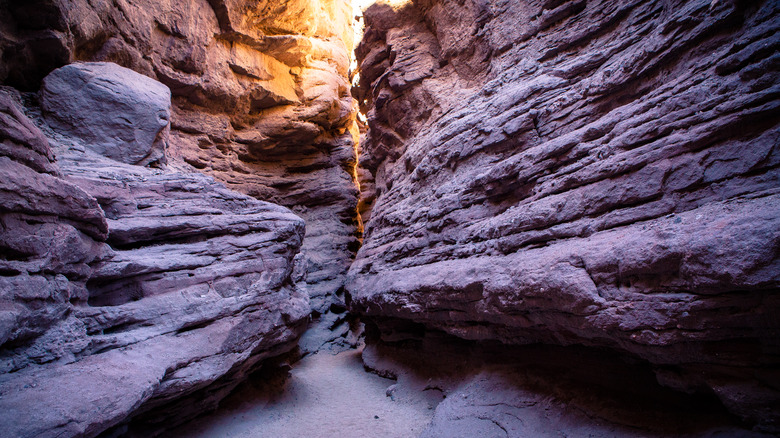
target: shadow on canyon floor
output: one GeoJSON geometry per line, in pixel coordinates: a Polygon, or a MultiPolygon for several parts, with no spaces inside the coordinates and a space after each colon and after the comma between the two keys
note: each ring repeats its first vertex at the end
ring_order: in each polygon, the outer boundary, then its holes
{"type": "Polygon", "coordinates": [[[272,437],[276,438],[311,437],[417,437],[431,419],[435,403],[427,403],[423,397],[397,402],[386,396],[387,388],[396,382],[364,371],[360,356],[362,348],[333,353],[325,351],[306,356],[291,367],[285,363],[265,367],[222,403],[219,410],[173,432],[170,436],[207,438],[214,437],[272,437]]]}
{"type": "Polygon", "coordinates": [[[646,363],[606,351],[579,347],[531,346],[509,348],[498,344],[465,342],[442,334],[429,332],[418,338],[407,338],[391,344],[377,341],[369,329],[369,346],[332,355],[326,351],[307,356],[291,366],[286,362],[268,365],[222,403],[219,410],[177,430],[174,436],[185,437],[465,437],[580,437],[655,437],[674,436],[697,437],[759,437],[764,435],[749,430],[725,410],[715,397],[707,394],[686,394],[659,385],[652,369],[646,363]]]}

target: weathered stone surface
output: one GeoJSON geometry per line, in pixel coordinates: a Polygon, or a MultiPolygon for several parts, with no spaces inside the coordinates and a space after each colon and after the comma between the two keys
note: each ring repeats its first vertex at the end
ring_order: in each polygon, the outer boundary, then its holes
{"type": "Polygon", "coordinates": [[[169,131],[171,94],[167,87],[159,82],[113,63],[75,63],[55,70],[44,79],[41,91],[41,105],[48,124],[60,134],[68,136],[100,155],[125,163],[143,165],[158,161],[164,156],[169,131]]]}
{"type": "Polygon", "coordinates": [[[377,4],[366,11],[367,33],[357,52],[361,63],[358,97],[368,115],[369,131],[359,160],[364,172],[365,242],[350,270],[351,309],[369,316],[407,319],[471,340],[495,339],[508,344],[545,343],[607,347],[633,354],[655,364],[658,377],[664,384],[688,391],[713,390],[731,411],[760,426],[777,430],[780,374],[780,259],[779,84],[776,49],[780,42],[778,2],[685,1],[675,2],[491,2],[413,1],[403,6],[377,4]]]}
{"type": "MultiPolygon", "coordinates": [[[[193,403],[209,408],[265,358],[289,350],[307,321],[306,287],[322,325],[303,342],[310,351],[348,332],[344,306],[371,318],[387,341],[408,339],[400,327],[408,320],[470,340],[591,346],[639,357],[662,385],[691,393],[714,392],[731,412],[762,428],[778,431],[780,370],[780,221],[778,99],[778,3],[698,0],[662,2],[421,0],[375,5],[366,12],[367,32],[360,49],[360,86],[354,93],[369,116],[360,169],[355,169],[355,110],[349,90],[350,12],[345,1],[145,0],[35,0],[0,3],[0,82],[33,91],[52,70],[71,61],[111,61],[162,82],[172,93],[169,169],[159,171],[108,161],[59,128],[47,133],[59,154],[63,178],[44,137],[24,116],[13,93],[0,95],[0,263],[0,370],[0,423],[14,435],[95,435],[102,432],[147,434],[172,417],[182,421],[194,412],[193,403]],[[358,245],[356,205],[367,220],[365,244],[350,272],[348,303],[342,301],[345,272],[358,245]],[[300,255],[303,223],[288,210],[253,199],[287,205],[309,222],[300,255]],[[251,197],[232,193],[196,169],[251,197]],[[363,178],[360,204],[352,178],[363,178]]],[[[518,405],[487,409],[503,399],[541,401],[515,377],[491,374],[455,394],[474,394],[474,402],[446,401],[428,433],[450,435],[452,421],[464,418],[477,429],[488,421],[520,433],[526,425],[503,421],[518,405]]],[[[124,159],[117,149],[98,149],[99,153],[124,159]]]]}
{"type": "Polygon", "coordinates": [[[168,164],[185,172],[197,171],[212,175],[232,189],[294,209],[308,224],[303,245],[298,283],[309,290],[314,308],[321,314],[333,304],[343,308],[343,287],[346,272],[358,246],[356,206],[358,196],[353,175],[355,161],[354,140],[355,111],[348,75],[353,36],[351,3],[346,0],[289,0],[281,1],[212,0],[180,1],[35,0],[0,5],[7,18],[0,26],[0,49],[4,60],[0,65],[0,83],[36,91],[42,78],[54,69],[72,61],[110,61],[156,79],[168,86],[173,95],[168,164]]]}
{"type": "MultiPolygon", "coordinates": [[[[58,132],[58,125],[43,127],[49,138],[23,114],[19,97],[5,89],[0,94],[0,127],[3,139],[0,160],[0,274],[0,347],[0,429],[5,437],[95,436],[108,430],[146,436],[184,421],[204,410],[211,409],[265,359],[291,351],[308,323],[309,297],[292,282],[293,265],[304,235],[304,221],[286,208],[231,191],[207,175],[170,172],[125,164],[99,155],[74,138],[58,132]],[[59,155],[55,166],[50,142],[59,155]]],[[[158,114],[154,107],[138,107],[141,120],[158,114]]],[[[95,131],[105,119],[94,118],[95,131]]]]}
{"type": "MultiPolygon", "coordinates": [[[[7,352],[17,346],[29,344],[56,327],[70,312],[73,301],[85,300],[87,296],[85,283],[91,271],[91,265],[100,260],[105,248],[101,242],[107,235],[107,224],[97,201],[82,190],[60,178],[46,137],[23,113],[20,96],[12,90],[3,88],[0,92],[0,206],[0,348],[3,353],[0,362],[0,372],[7,372],[22,367],[9,362],[7,352]]],[[[52,349],[68,350],[68,346],[40,345],[24,362],[50,357],[52,349]]]]}
{"type": "Polygon", "coordinates": [[[378,342],[369,323],[369,342],[362,354],[364,365],[377,374],[393,378],[397,383],[387,388],[387,396],[401,405],[423,395],[434,412],[432,420],[419,436],[427,438],[462,437],[674,437],[722,437],[767,438],[772,435],[751,430],[726,411],[713,394],[686,394],[661,386],[647,363],[612,351],[576,346],[563,347],[547,345],[509,346],[495,342],[464,341],[436,331],[421,331],[408,321],[396,327],[404,327],[405,339],[401,342],[378,342]]]}

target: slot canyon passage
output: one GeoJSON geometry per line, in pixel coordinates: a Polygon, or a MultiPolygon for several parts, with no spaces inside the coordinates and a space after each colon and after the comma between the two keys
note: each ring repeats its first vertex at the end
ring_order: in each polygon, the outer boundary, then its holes
{"type": "Polygon", "coordinates": [[[767,437],[780,435],[780,0],[768,0],[216,0],[0,0],[0,437],[767,437]]]}

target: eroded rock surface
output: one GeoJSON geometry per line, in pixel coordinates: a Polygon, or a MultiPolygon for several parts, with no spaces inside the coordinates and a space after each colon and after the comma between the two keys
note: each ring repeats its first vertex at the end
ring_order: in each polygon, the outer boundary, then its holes
{"type": "MultiPolygon", "coordinates": [[[[98,202],[81,189],[61,178],[47,139],[23,112],[19,94],[4,87],[0,92],[0,129],[2,133],[0,148],[0,264],[0,290],[2,306],[0,332],[0,343],[3,347],[3,358],[0,370],[5,373],[21,368],[9,360],[8,350],[20,345],[28,345],[59,325],[72,310],[72,302],[86,301],[88,296],[85,284],[91,273],[93,265],[102,259],[107,248],[103,243],[108,233],[107,223],[98,202]]],[[[56,358],[49,350],[62,350],[60,345],[42,345],[29,354],[31,360],[56,358]]]]}
{"type": "MultiPolygon", "coordinates": [[[[308,323],[309,297],[292,282],[294,260],[303,239],[305,222],[286,208],[231,191],[207,175],[172,172],[121,163],[98,154],[67,130],[43,125],[48,137],[24,114],[17,94],[3,91],[0,121],[3,137],[0,171],[3,175],[0,245],[2,249],[2,341],[0,353],[0,421],[4,437],[95,436],[108,430],[147,436],[191,418],[215,405],[265,360],[291,350],[308,323]],[[55,165],[50,142],[59,157],[55,165]]],[[[97,77],[123,69],[115,65],[95,64],[88,66],[97,77]]],[[[158,126],[157,108],[137,106],[143,117],[158,126]]],[[[105,120],[95,117],[96,131],[105,120]]]]}
{"type": "Polygon", "coordinates": [[[167,142],[170,120],[170,90],[162,83],[112,63],[74,63],[58,69],[45,78],[41,91],[41,104],[48,125],[58,133],[68,136],[98,154],[123,163],[144,165],[160,160],[164,155],[167,142]]]}
{"type": "Polygon", "coordinates": [[[4,61],[0,67],[0,83],[35,92],[48,72],[71,61],[111,61],[167,84],[173,96],[168,158],[169,164],[186,172],[204,172],[242,193],[291,208],[308,223],[296,280],[308,289],[314,309],[324,313],[333,305],[343,310],[344,276],[358,246],[356,210],[357,192],[353,176],[355,157],[353,136],[355,113],[348,76],[352,48],[351,5],[347,0],[288,1],[202,0],[86,1],[36,0],[28,2],[8,2],[1,5],[0,47],[4,61]]]}
{"type": "Polygon", "coordinates": [[[370,129],[362,150],[365,242],[350,270],[351,309],[374,318],[392,341],[395,321],[409,320],[470,340],[498,340],[507,344],[546,343],[605,347],[630,353],[652,363],[662,384],[687,391],[714,391],[731,411],[768,429],[778,429],[780,366],[780,272],[779,95],[778,50],[780,14],[778,2],[692,1],[662,2],[620,1],[465,1],[431,0],[398,5],[378,4],[366,10],[366,35],[357,52],[360,62],[360,87],[356,94],[368,115],[370,129]]]}
{"type": "Polygon", "coordinates": [[[712,394],[685,394],[660,385],[647,363],[612,351],[574,346],[564,347],[547,345],[507,346],[494,341],[479,343],[461,340],[435,331],[417,332],[419,336],[411,337],[415,324],[407,322],[407,338],[401,342],[372,342],[364,349],[362,357],[366,368],[397,381],[387,389],[387,396],[400,403],[425,397],[434,410],[432,420],[419,436],[425,438],[464,437],[654,437],[720,437],[767,438],[772,435],[750,430],[734,416],[729,414],[712,394]]]}

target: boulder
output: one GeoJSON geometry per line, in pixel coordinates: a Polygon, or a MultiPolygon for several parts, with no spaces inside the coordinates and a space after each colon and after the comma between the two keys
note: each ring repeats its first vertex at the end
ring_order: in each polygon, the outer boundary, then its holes
{"type": "Polygon", "coordinates": [[[170,89],[161,83],[131,70],[109,62],[72,63],[53,71],[44,79],[41,91],[41,104],[47,123],[57,132],[71,138],[85,147],[101,155],[123,163],[144,165],[163,159],[168,139],[170,120],[170,89]]]}

